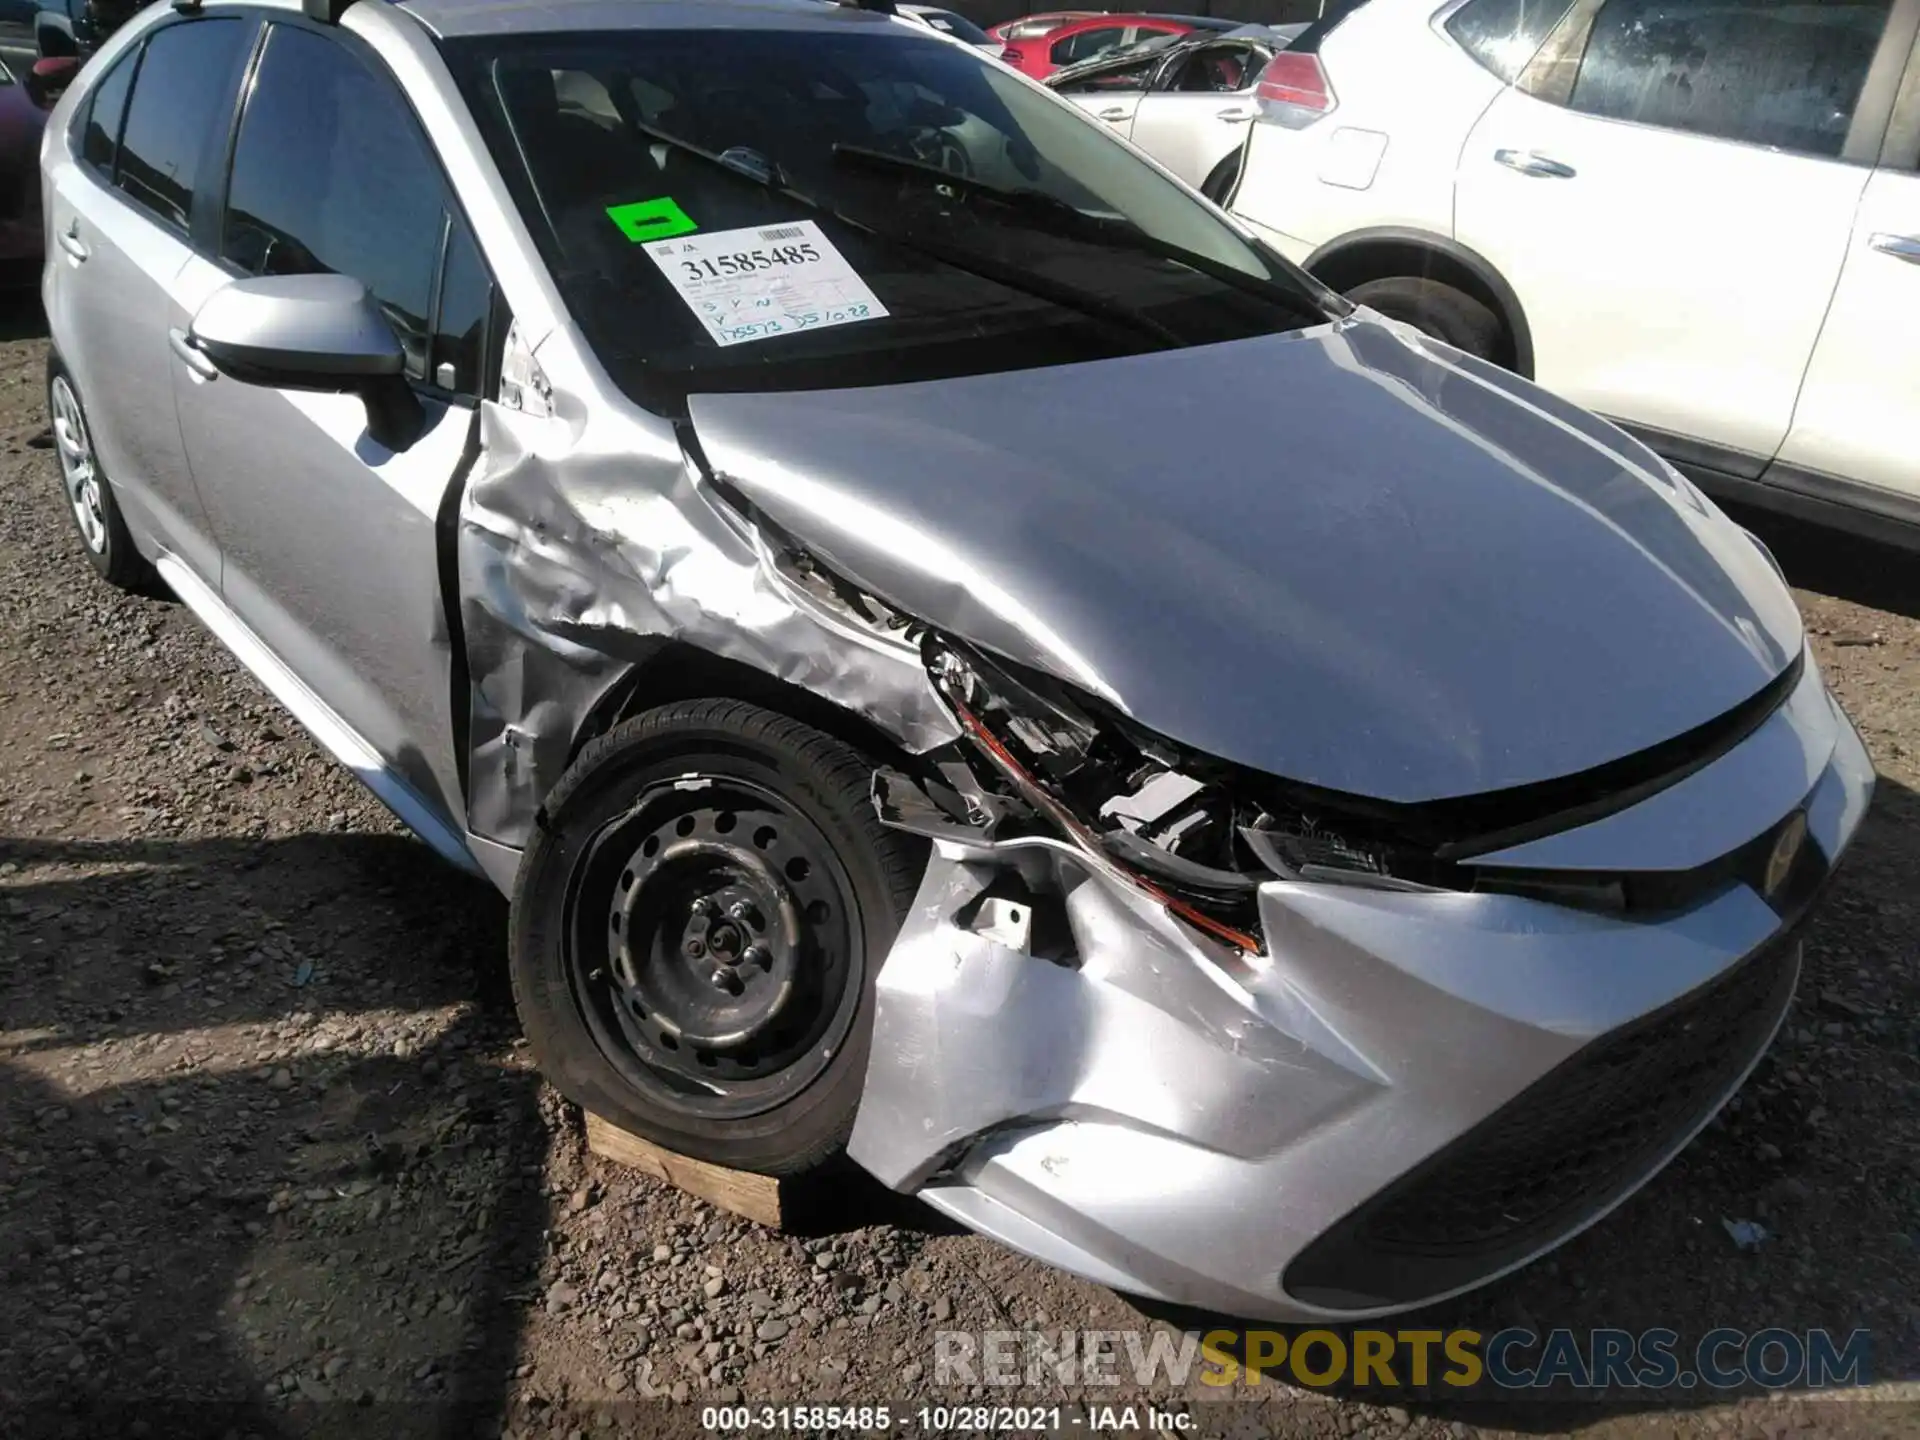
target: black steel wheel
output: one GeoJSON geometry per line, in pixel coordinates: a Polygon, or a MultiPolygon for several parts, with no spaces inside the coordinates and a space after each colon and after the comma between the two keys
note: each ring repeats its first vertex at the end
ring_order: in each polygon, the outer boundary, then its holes
{"type": "Polygon", "coordinates": [[[924,865],[924,854],[905,838],[878,825],[867,797],[872,765],[839,741],[771,712],[728,700],[670,705],[625,723],[586,748],[545,806],[545,822],[523,861],[514,901],[512,965],[524,1025],[549,1078],[580,1104],[678,1151],[741,1168],[789,1175],[821,1164],[844,1146],[864,1081],[873,981],[924,865]]]}

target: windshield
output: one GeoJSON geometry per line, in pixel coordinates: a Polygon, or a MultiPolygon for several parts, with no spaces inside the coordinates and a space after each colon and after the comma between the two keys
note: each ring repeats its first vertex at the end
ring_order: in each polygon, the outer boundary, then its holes
{"type": "Polygon", "coordinates": [[[1208,207],[1107,137],[1097,125],[979,52],[852,9],[844,26],[512,35],[447,41],[448,56],[580,328],[611,375],[645,405],[676,413],[690,392],[851,387],[1047,365],[1236,339],[1322,322],[1341,303],[1278,257],[1243,240],[1208,207]]]}
{"type": "Polygon", "coordinates": [[[956,13],[942,10],[923,9],[911,12],[925,23],[934,28],[971,44],[986,45],[994,43],[983,29],[956,13]]]}

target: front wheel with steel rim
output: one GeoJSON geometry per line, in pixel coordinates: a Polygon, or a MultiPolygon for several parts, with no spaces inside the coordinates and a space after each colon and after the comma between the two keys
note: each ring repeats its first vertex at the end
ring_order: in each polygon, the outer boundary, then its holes
{"type": "Polygon", "coordinates": [[[93,567],[110,583],[131,591],[150,592],[159,584],[157,575],[135,548],[99,460],[85,412],[70,376],[56,361],[48,367],[48,413],[64,496],[73,522],[93,567]]]}
{"type": "Polygon", "coordinates": [[[869,799],[872,764],[839,740],[778,714],[732,700],[678,702],[627,721],[586,748],[549,797],[517,878],[512,925],[514,989],[529,1040],[550,1080],[584,1107],[676,1151],[716,1163],[772,1174],[800,1174],[831,1159],[844,1146],[864,1083],[874,981],[924,866],[924,851],[909,838],[879,826],[869,799]]]}

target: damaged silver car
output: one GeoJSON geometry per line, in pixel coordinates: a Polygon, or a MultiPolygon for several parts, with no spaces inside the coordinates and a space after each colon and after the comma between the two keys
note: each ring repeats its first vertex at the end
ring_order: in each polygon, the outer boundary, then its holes
{"type": "Polygon", "coordinates": [[[308,0],[306,5],[179,0],[122,28],[59,105],[45,142],[51,414],[78,535],[109,580],[170,587],[304,724],[432,847],[512,895],[512,970],[526,1030],[551,1080],[579,1103],[680,1152],[769,1174],[804,1174],[841,1156],[1018,1250],[1126,1291],[1266,1318],[1360,1317],[1458,1292],[1522,1264],[1594,1221],[1655,1172],[1717,1111],[1766,1046],[1795,988],[1798,924],[1861,821],[1874,782],[1865,750],[1816,673],[1792,598],[1766,552],[1647,450],[1589,414],[1330,294],[1073,107],[967,46],[876,10],[792,0],[308,0]]]}

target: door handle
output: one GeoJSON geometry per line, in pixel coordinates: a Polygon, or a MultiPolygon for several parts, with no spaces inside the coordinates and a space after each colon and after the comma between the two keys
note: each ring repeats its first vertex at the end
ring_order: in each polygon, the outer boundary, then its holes
{"type": "Polygon", "coordinates": [[[1495,150],[1493,158],[1496,162],[1525,175],[1544,178],[1573,178],[1577,173],[1573,167],[1533,152],[1526,152],[1509,149],[1495,150]]]}
{"type": "Polygon", "coordinates": [[[1098,118],[1108,121],[1118,121],[1127,119],[1131,113],[1126,107],[1109,107],[1098,112],[1098,118]]]}
{"type": "Polygon", "coordinates": [[[77,220],[70,222],[66,230],[59,233],[56,238],[62,250],[77,263],[84,262],[90,256],[90,248],[79,237],[77,220]]]}
{"type": "Polygon", "coordinates": [[[1920,238],[1888,233],[1875,233],[1870,236],[1869,245],[1874,250],[1913,264],[1920,264],[1920,238]]]}
{"type": "Polygon", "coordinates": [[[168,331],[169,345],[173,352],[199,380],[208,381],[215,379],[219,373],[212,360],[199,349],[184,330],[173,328],[168,331]]]}
{"type": "Polygon", "coordinates": [[[1224,122],[1235,124],[1243,123],[1253,120],[1257,114],[1254,109],[1246,107],[1231,107],[1215,112],[1215,118],[1224,122]]]}

